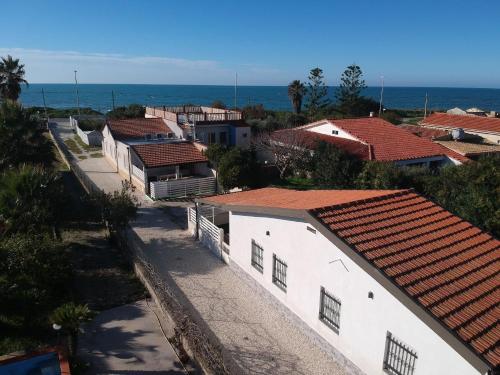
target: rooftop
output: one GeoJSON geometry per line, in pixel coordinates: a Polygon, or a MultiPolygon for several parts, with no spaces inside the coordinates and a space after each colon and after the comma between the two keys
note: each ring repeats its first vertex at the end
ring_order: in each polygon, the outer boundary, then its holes
{"type": "MultiPolygon", "coordinates": [[[[363,143],[370,146],[371,156],[367,150],[362,150],[353,146],[352,141],[348,144],[343,141],[339,141],[337,137],[326,135],[322,139],[332,143],[337,143],[338,146],[348,152],[360,155],[362,159],[366,159],[381,161],[398,161],[441,156],[448,156],[465,163],[468,159],[452,151],[434,143],[427,139],[416,136],[411,132],[405,129],[392,124],[382,119],[373,117],[368,118],[342,119],[329,119],[327,121],[348,133],[363,143]],[[345,147],[340,143],[345,143],[345,147]]],[[[309,130],[321,124],[315,123],[298,128],[301,130],[309,130]]]]}
{"type": "Polygon", "coordinates": [[[425,127],[417,125],[406,124],[402,124],[398,126],[422,138],[426,138],[427,139],[432,140],[436,138],[444,137],[449,135],[449,132],[444,130],[425,127]]]}
{"type": "Polygon", "coordinates": [[[491,144],[487,143],[477,143],[458,141],[437,141],[435,142],[449,149],[468,157],[477,156],[483,154],[500,153],[500,145],[491,144]]]}
{"type": "Polygon", "coordinates": [[[469,130],[481,132],[481,131],[497,133],[500,133],[500,118],[493,118],[470,115],[458,115],[442,113],[434,113],[423,120],[420,124],[423,126],[433,126],[447,128],[461,128],[465,130],[469,130]]]}
{"type": "Polygon", "coordinates": [[[410,190],[370,191],[351,191],[347,190],[311,191],[304,192],[282,189],[262,189],[252,191],[206,198],[200,201],[230,207],[237,206],[241,209],[254,206],[304,210],[314,218],[319,228],[325,228],[339,238],[380,272],[470,349],[494,367],[500,365],[500,348],[497,344],[500,336],[499,280],[500,264],[500,241],[476,227],[410,190]]]}
{"type": "Polygon", "coordinates": [[[231,121],[241,122],[242,118],[242,113],[238,111],[201,106],[195,106],[186,105],[182,106],[170,106],[150,107],[146,107],[146,115],[152,116],[175,122],[179,124],[191,124],[195,123],[199,125],[214,123],[221,123],[231,121]]]}
{"type": "Polygon", "coordinates": [[[190,142],[173,142],[169,143],[156,143],[148,144],[132,145],[133,149],[147,168],[151,168],[175,165],[179,165],[206,162],[207,158],[190,142]]]}
{"type": "Polygon", "coordinates": [[[167,126],[163,120],[158,118],[134,118],[132,119],[108,120],[107,124],[114,138],[119,139],[142,138],[147,135],[156,134],[164,134],[171,133],[171,129],[167,126]]]}

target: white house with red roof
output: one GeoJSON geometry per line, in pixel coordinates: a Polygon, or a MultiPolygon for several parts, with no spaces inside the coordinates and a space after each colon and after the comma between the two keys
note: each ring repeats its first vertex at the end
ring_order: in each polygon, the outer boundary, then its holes
{"type": "Polygon", "coordinates": [[[416,166],[439,166],[450,163],[459,164],[469,161],[466,157],[446,148],[427,139],[416,136],[409,131],[376,117],[341,119],[326,119],[289,130],[282,130],[275,133],[275,137],[290,131],[301,133],[308,143],[312,145],[316,142],[323,141],[330,143],[362,160],[373,160],[385,162],[392,162],[398,165],[405,166],[411,165],[416,166]]]}
{"type": "Polygon", "coordinates": [[[475,116],[476,115],[461,115],[442,113],[433,113],[420,122],[420,125],[425,127],[449,131],[461,129],[468,133],[482,137],[492,143],[500,144],[500,118],[475,116]]]}
{"type": "Polygon", "coordinates": [[[436,375],[448,374],[461,375],[497,374],[500,366],[499,323],[500,241],[410,190],[321,190],[301,191],[273,188],[267,188],[197,199],[197,209],[189,209],[189,226],[205,243],[220,230],[221,256],[233,269],[255,285],[255,292],[272,303],[279,304],[290,319],[311,335],[311,345],[320,345],[335,356],[355,373],[377,374],[436,375]]]}
{"type": "Polygon", "coordinates": [[[216,192],[215,179],[212,171],[208,166],[208,160],[203,154],[201,145],[177,137],[161,118],[136,118],[133,119],[108,120],[103,130],[103,137],[102,150],[107,161],[116,168],[118,173],[129,180],[132,184],[153,198],[160,198],[196,194],[210,194],[216,192]]]}

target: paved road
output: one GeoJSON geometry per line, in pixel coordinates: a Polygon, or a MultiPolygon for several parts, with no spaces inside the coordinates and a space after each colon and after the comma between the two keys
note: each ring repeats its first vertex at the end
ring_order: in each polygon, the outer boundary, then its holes
{"type": "Polygon", "coordinates": [[[145,301],[140,301],[135,303],[115,308],[102,312],[90,323],[84,326],[84,332],[80,337],[80,355],[82,359],[89,362],[90,366],[88,372],[92,374],[123,374],[138,375],[151,373],[162,375],[186,374],[174,351],[164,336],[153,312],[145,301]]]}
{"type": "MultiPolygon", "coordinates": [[[[193,316],[204,321],[243,371],[250,374],[318,374],[350,374],[351,369],[343,365],[343,358],[335,358],[315,345],[307,334],[271,303],[255,292],[252,285],[238,275],[234,270],[223,263],[199,243],[194,241],[186,231],[173,221],[164,211],[167,205],[161,202],[149,203],[145,203],[139,210],[138,218],[131,225],[130,236],[136,239],[148,260],[162,276],[165,282],[176,291],[179,301],[192,312],[193,316]]],[[[88,174],[98,186],[115,186],[117,190],[121,186],[111,174],[88,174]]],[[[95,160],[107,164],[102,157],[95,160]]]]}

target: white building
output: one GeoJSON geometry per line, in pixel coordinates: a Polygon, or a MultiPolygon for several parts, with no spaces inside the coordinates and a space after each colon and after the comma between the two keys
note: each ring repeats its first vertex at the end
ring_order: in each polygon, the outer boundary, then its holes
{"type": "Polygon", "coordinates": [[[208,161],[201,151],[203,146],[192,142],[177,138],[162,119],[148,118],[139,118],[135,119],[108,120],[103,130],[102,150],[107,161],[116,168],[118,173],[131,182],[135,187],[154,198],[159,198],[199,194],[213,194],[216,190],[216,182],[212,171],[208,166],[208,161]]]}
{"type": "Polygon", "coordinates": [[[163,106],[161,107],[146,107],[146,112],[145,116],[148,118],[160,118],[164,120],[167,125],[177,137],[190,140],[195,140],[206,145],[217,143],[229,146],[235,146],[243,148],[249,147],[251,134],[250,127],[243,119],[241,112],[223,109],[201,106],[181,106],[169,107],[163,106]]]}
{"type": "Polygon", "coordinates": [[[384,162],[391,162],[401,166],[423,166],[436,167],[450,163],[457,164],[468,162],[467,158],[427,139],[421,138],[402,128],[394,125],[382,119],[374,117],[366,118],[342,119],[326,119],[292,129],[280,130],[273,133],[273,138],[286,144],[287,133],[293,132],[301,134],[306,144],[314,148],[316,142],[323,141],[329,143],[362,160],[372,160],[384,162]]]}
{"type": "MultiPolygon", "coordinates": [[[[498,343],[499,263],[500,241],[409,190],[381,191],[324,190],[300,191],[272,188],[267,188],[199,199],[197,213],[203,225],[193,223],[194,210],[190,209],[190,226],[204,232],[208,220],[199,213],[210,212],[206,205],[229,212],[224,226],[224,213],[211,220],[225,229],[225,258],[231,266],[241,269],[253,278],[261,287],[256,293],[266,293],[307,324],[312,333],[337,350],[367,374],[441,375],[446,374],[461,375],[494,373],[500,362],[498,343]]],[[[204,238],[210,233],[201,233],[204,238]]]]}

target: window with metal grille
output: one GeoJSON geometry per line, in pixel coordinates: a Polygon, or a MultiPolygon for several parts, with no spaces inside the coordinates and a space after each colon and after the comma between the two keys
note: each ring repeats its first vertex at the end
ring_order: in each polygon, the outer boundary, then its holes
{"type": "Polygon", "coordinates": [[[319,319],[336,332],[338,333],[340,326],[340,317],[341,301],[331,295],[321,286],[320,295],[320,304],[319,319]]]}
{"type": "Polygon", "coordinates": [[[252,266],[258,270],[259,272],[263,273],[263,248],[259,245],[253,240],[252,241],[251,258],[251,262],[252,266]]]}
{"type": "Polygon", "coordinates": [[[386,345],[384,359],[383,368],[388,374],[395,375],[414,375],[415,364],[418,357],[415,351],[405,344],[396,338],[389,332],[387,332],[386,345]]]}
{"type": "Polygon", "coordinates": [[[273,254],[273,280],[272,278],[273,283],[279,287],[285,292],[287,287],[286,282],[287,264],[276,256],[277,255],[273,254]]]}

